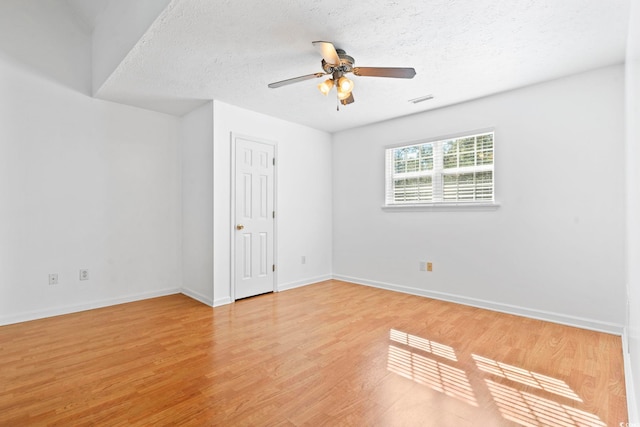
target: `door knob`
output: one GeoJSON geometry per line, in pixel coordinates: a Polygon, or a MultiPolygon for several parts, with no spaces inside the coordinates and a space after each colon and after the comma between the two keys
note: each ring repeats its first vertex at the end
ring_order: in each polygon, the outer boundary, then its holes
{"type": "Polygon", "coordinates": [[[239,230],[240,230],[244,229],[244,225],[240,224],[238,224],[237,226],[236,224],[236,229],[239,230]]]}

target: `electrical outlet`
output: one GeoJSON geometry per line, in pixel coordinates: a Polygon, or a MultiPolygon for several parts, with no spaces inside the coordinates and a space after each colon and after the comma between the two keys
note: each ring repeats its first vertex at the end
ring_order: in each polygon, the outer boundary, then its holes
{"type": "Polygon", "coordinates": [[[52,274],[49,274],[49,285],[57,285],[58,283],[58,274],[56,273],[52,274]]]}
{"type": "Polygon", "coordinates": [[[419,264],[419,271],[423,271],[422,272],[426,271],[426,262],[420,261],[419,264]]]}
{"type": "Polygon", "coordinates": [[[426,264],[427,270],[428,272],[432,272],[433,270],[433,266],[432,262],[427,262],[426,264]]]}
{"type": "Polygon", "coordinates": [[[301,264],[306,264],[306,256],[301,256],[301,264]]]}
{"type": "Polygon", "coordinates": [[[80,269],[79,272],[79,280],[83,281],[89,279],[89,273],[88,269],[80,269]]]}

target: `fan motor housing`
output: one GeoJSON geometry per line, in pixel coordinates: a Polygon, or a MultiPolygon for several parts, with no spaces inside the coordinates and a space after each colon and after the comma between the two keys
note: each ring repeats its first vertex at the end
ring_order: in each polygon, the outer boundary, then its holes
{"type": "Polygon", "coordinates": [[[354,58],[346,54],[344,50],[340,49],[336,49],[337,54],[340,59],[340,64],[336,66],[336,64],[328,64],[323,58],[322,62],[322,69],[327,73],[333,73],[337,72],[344,73],[351,72],[355,62],[354,58]]]}

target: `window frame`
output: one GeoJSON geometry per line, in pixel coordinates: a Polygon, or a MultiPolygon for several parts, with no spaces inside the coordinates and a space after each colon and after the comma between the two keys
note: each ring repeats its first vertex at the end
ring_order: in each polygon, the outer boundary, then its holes
{"type": "MultiPolygon", "coordinates": [[[[462,132],[425,139],[421,139],[388,145],[383,147],[384,167],[384,189],[382,209],[391,211],[454,210],[464,209],[473,210],[492,210],[497,208],[501,205],[496,201],[496,166],[496,148],[495,144],[496,134],[495,128],[485,128],[462,132]],[[443,182],[445,174],[444,161],[444,154],[440,158],[441,164],[437,168],[436,161],[436,145],[442,145],[445,141],[470,137],[474,137],[489,133],[493,133],[493,162],[490,168],[474,166],[474,172],[478,172],[478,169],[492,170],[493,200],[462,200],[448,201],[443,199],[439,201],[433,201],[401,203],[389,203],[389,196],[393,190],[391,186],[395,177],[394,171],[395,165],[391,150],[404,147],[418,146],[431,143],[434,148],[433,153],[434,161],[432,173],[414,173],[415,177],[432,175],[432,184],[441,186],[441,193],[444,198],[444,187],[443,182]]],[[[431,192],[437,192],[433,187],[431,192]]],[[[459,171],[459,168],[454,168],[459,171]]]]}

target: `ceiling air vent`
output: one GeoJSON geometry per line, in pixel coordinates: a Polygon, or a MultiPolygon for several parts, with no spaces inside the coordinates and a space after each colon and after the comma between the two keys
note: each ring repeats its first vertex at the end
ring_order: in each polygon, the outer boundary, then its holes
{"type": "Polygon", "coordinates": [[[411,102],[415,104],[429,100],[433,99],[434,97],[434,96],[430,94],[428,95],[427,95],[409,100],[409,102],[411,102]]]}

